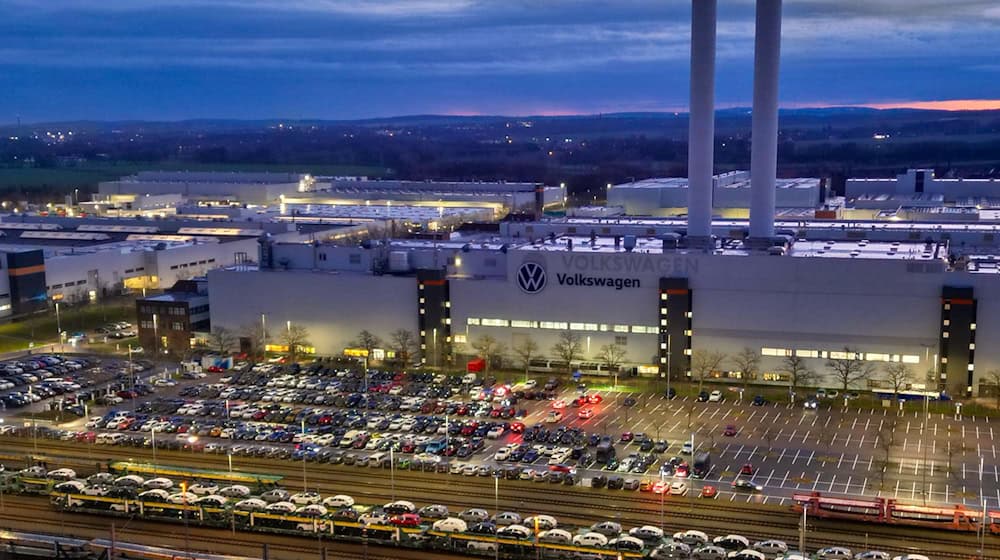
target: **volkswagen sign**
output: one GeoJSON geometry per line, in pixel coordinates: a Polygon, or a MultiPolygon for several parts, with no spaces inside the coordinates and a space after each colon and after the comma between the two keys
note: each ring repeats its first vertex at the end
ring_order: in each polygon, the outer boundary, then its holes
{"type": "Polygon", "coordinates": [[[519,268],[516,276],[518,285],[523,292],[530,294],[537,293],[544,289],[547,281],[546,271],[541,264],[534,262],[525,262],[519,268]]]}

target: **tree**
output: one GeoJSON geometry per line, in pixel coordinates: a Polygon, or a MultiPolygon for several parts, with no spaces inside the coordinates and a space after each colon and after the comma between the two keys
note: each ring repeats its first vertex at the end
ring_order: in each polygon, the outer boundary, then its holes
{"type": "Polygon", "coordinates": [[[369,360],[371,361],[374,349],[382,345],[381,339],[376,335],[367,330],[363,330],[359,332],[355,341],[351,343],[353,347],[364,349],[369,360]]]}
{"type": "Polygon", "coordinates": [[[485,369],[484,373],[489,373],[490,369],[495,363],[498,360],[502,346],[495,338],[487,334],[479,337],[473,342],[472,346],[476,351],[479,357],[483,359],[485,363],[485,369]]]}
{"type": "Polygon", "coordinates": [[[760,356],[758,352],[749,347],[744,347],[740,352],[733,356],[731,360],[737,371],[741,372],[743,390],[746,391],[750,379],[756,376],[758,372],[760,363],[760,356]]]}
{"type": "Polygon", "coordinates": [[[714,351],[710,351],[702,349],[697,349],[692,352],[691,361],[691,368],[692,376],[697,379],[699,392],[703,389],[704,380],[709,377],[712,373],[719,370],[726,357],[725,353],[714,351]]]}
{"type": "Polygon", "coordinates": [[[788,375],[790,393],[795,394],[798,388],[814,383],[818,377],[816,373],[806,365],[805,359],[799,356],[792,355],[784,357],[780,372],[788,375]]]}
{"type": "Polygon", "coordinates": [[[266,353],[266,342],[270,337],[266,329],[258,322],[255,321],[246,325],[242,326],[239,330],[241,338],[246,340],[249,346],[249,354],[256,359],[262,359],[266,353]]]}
{"type": "Polygon", "coordinates": [[[222,355],[226,355],[231,353],[238,342],[236,335],[226,327],[222,326],[214,327],[208,337],[208,343],[211,350],[222,355]]]}
{"type": "Polygon", "coordinates": [[[303,347],[310,346],[308,330],[303,326],[299,325],[289,325],[282,333],[280,339],[282,344],[288,347],[288,352],[289,360],[294,362],[303,347]]]}
{"type": "Polygon", "coordinates": [[[986,372],[985,378],[992,386],[993,395],[996,399],[996,404],[997,408],[1000,408],[1000,369],[993,369],[986,372]]]}
{"type": "Polygon", "coordinates": [[[884,369],[885,379],[893,391],[895,397],[898,398],[899,393],[906,389],[912,378],[912,372],[909,366],[902,362],[889,362],[884,369]]]}
{"type": "Polygon", "coordinates": [[[392,332],[390,336],[391,340],[391,345],[398,361],[403,369],[407,368],[418,352],[417,339],[412,331],[401,328],[392,332]]]}
{"type": "Polygon", "coordinates": [[[853,349],[849,347],[845,347],[841,352],[831,352],[831,356],[834,354],[840,354],[840,357],[827,359],[826,365],[833,373],[835,377],[841,385],[842,391],[847,392],[850,386],[855,383],[872,378],[875,372],[875,368],[873,364],[866,362],[860,358],[861,354],[857,349],[853,349]]]}
{"type": "Polygon", "coordinates": [[[538,344],[531,337],[524,337],[520,342],[512,347],[512,351],[522,366],[524,371],[526,382],[528,375],[531,361],[538,356],[539,348],[538,344]]]}
{"type": "Polygon", "coordinates": [[[583,349],[580,335],[570,331],[564,331],[560,333],[558,341],[552,347],[552,352],[566,364],[567,369],[567,373],[572,373],[572,362],[582,357],[583,349]]]}
{"type": "Polygon", "coordinates": [[[597,356],[606,367],[610,373],[614,376],[614,385],[617,387],[619,370],[626,357],[627,353],[625,347],[616,343],[602,345],[597,356]]]}

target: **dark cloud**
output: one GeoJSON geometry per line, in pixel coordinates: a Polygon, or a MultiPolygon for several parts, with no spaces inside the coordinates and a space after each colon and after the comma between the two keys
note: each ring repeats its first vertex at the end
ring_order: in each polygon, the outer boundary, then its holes
{"type": "MultiPolygon", "coordinates": [[[[0,120],[92,117],[109,118],[253,117],[276,116],[350,117],[421,112],[544,112],[676,109],[686,106],[689,2],[654,0],[315,0],[106,0],[85,5],[73,0],[0,0],[0,84],[8,94],[0,98],[0,120]]],[[[1000,97],[995,64],[1000,51],[1000,10],[994,0],[798,0],[786,3],[783,52],[783,101],[794,105],[873,102],[904,99],[1000,97]]],[[[753,39],[753,1],[720,0],[719,99],[728,105],[748,103],[753,39]]]]}

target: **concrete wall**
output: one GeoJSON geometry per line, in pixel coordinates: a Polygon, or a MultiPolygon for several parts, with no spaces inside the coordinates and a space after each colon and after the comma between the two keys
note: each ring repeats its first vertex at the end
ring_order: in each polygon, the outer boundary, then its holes
{"type": "Polygon", "coordinates": [[[243,272],[228,270],[217,270],[209,273],[209,289],[211,324],[238,330],[245,325],[259,324],[264,313],[271,341],[277,340],[287,321],[304,326],[310,334],[310,341],[320,354],[337,354],[352,342],[360,331],[366,329],[387,340],[391,332],[400,328],[408,329],[417,335],[417,282],[414,277],[374,276],[360,274],[300,271],[288,273],[279,271],[261,271],[243,272]]]}

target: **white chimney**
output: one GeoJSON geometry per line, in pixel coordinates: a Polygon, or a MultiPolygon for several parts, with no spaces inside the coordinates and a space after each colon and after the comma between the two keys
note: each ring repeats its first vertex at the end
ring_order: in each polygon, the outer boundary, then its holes
{"type": "Polygon", "coordinates": [[[779,72],[782,0],[756,0],[755,60],[752,120],[750,234],[751,239],[768,239],[774,237],[774,223],[777,153],[779,72]]]}
{"type": "Polygon", "coordinates": [[[688,236],[694,240],[708,240],[711,236],[713,205],[714,121],[715,69],[717,13],[717,0],[692,0],[689,123],[688,168],[688,236]]]}

